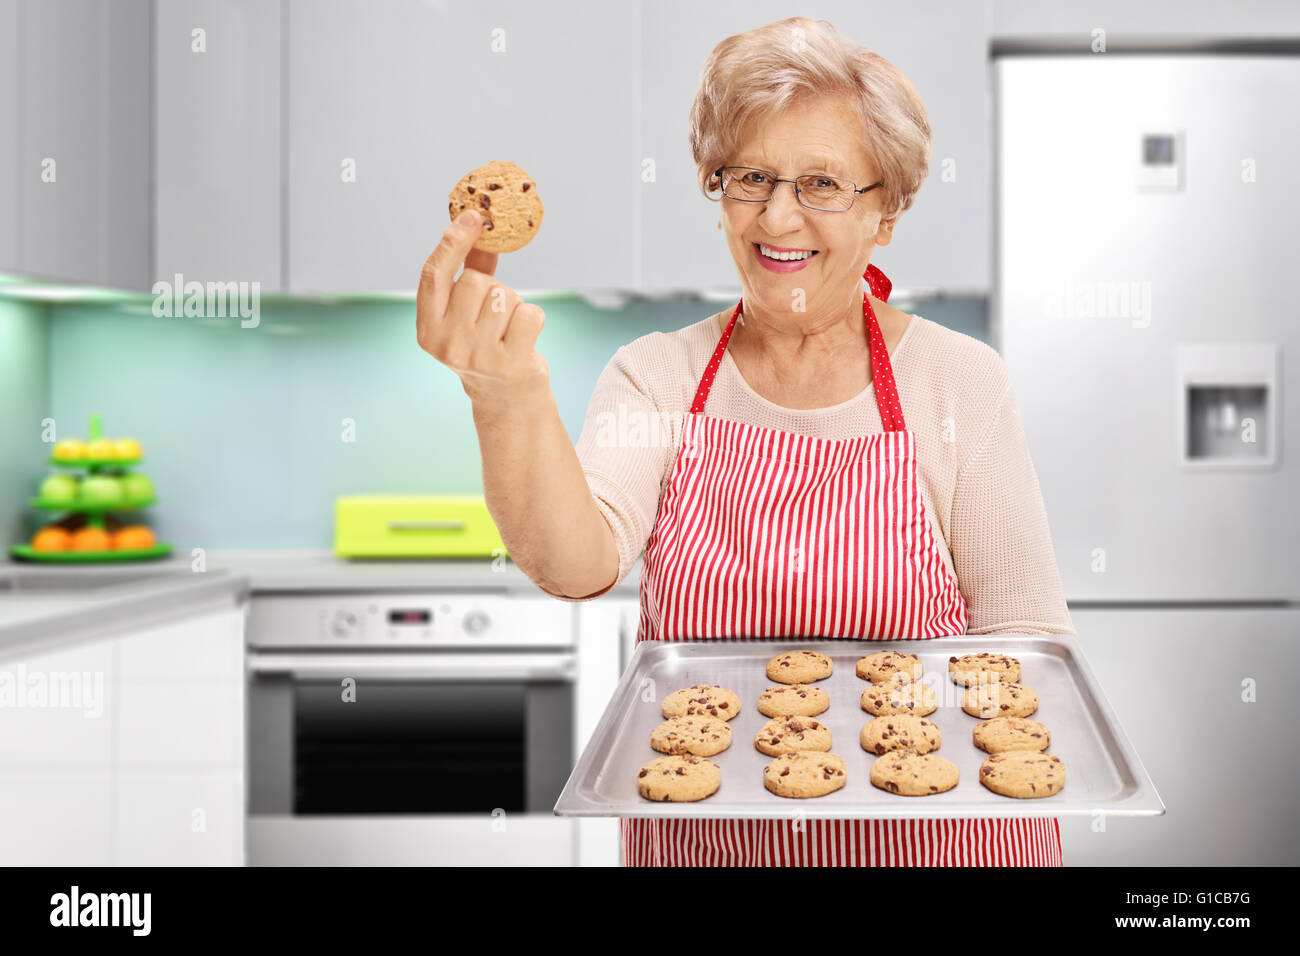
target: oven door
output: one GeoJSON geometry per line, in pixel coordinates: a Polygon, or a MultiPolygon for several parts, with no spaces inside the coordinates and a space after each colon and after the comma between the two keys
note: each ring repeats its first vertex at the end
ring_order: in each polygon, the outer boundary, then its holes
{"type": "Polygon", "coordinates": [[[248,742],[249,776],[249,862],[299,864],[400,863],[449,864],[495,862],[565,864],[575,848],[573,828],[551,812],[572,767],[575,658],[571,652],[371,652],[258,651],[249,653],[248,742]]]}

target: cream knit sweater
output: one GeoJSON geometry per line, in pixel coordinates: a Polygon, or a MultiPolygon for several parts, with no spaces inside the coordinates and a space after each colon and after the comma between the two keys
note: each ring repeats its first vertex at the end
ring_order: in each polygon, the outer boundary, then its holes
{"type": "MultiPolygon", "coordinates": [[[[919,481],[927,516],[945,563],[955,574],[968,609],[968,633],[1074,633],[1054,555],[1044,503],[1026,443],[1009,374],[999,354],[986,344],[913,314],[890,357],[907,426],[916,436],[919,481]]],[[[674,332],[648,334],[619,349],[598,379],[576,449],[595,499],[617,539],[620,582],[644,550],[676,457],[682,421],[722,329],[712,317],[674,332]]],[[[820,438],[842,439],[883,430],[872,385],[851,400],[821,409],[793,410],[769,402],[749,387],[728,351],[717,373],[704,414],[820,438]]]]}

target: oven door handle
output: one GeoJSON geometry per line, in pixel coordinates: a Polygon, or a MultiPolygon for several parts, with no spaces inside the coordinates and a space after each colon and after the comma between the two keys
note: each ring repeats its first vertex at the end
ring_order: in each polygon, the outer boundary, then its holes
{"type": "Polygon", "coordinates": [[[259,652],[250,650],[247,655],[248,668],[253,675],[285,675],[299,679],[340,679],[348,677],[395,680],[415,679],[434,680],[526,681],[550,680],[571,681],[576,677],[577,663],[574,654],[508,653],[433,653],[259,652]]]}

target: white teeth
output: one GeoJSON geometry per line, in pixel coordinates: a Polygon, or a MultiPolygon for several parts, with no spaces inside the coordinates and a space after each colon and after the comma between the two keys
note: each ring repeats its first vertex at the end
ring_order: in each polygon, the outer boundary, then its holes
{"type": "Polygon", "coordinates": [[[795,261],[809,258],[813,253],[810,251],[786,252],[779,252],[760,243],[760,250],[764,256],[780,261],[795,261]]]}

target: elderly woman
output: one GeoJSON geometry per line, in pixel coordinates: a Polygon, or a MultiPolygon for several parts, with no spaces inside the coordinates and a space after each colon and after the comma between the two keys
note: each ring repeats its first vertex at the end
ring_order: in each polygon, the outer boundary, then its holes
{"type": "MultiPolygon", "coordinates": [[[[620,582],[643,552],[639,641],[782,636],[860,639],[924,639],[956,634],[1072,633],[1040,493],[1005,366],[993,348],[887,304],[890,281],[868,261],[885,244],[927,175],[931,135],[923,104],[910,82],[879,55],[840,38],[828,24],[795,17],[725,39],[707,59],[691,114],[690,143],[703,191],[721,201],[721,227],[743,287],[740,303],[676,332],[643,336],[620,349],[599,378],[577,449],[570,445],[550,389],[546,362],[534,349],[543,313],[492,279],[496,256],[470,250],[481,225],[471,212],[450,227],[424,269],[418,303],[420,345],[457,372],[470,399],[481,446],[486,500],[515,561],[543,590],[569,600],[595,597],[620,582]]],[[[627,864],[1060,864],[1059,828],[1055,819],[788,821],[623,820],[623,853],[627,864]]]]}

